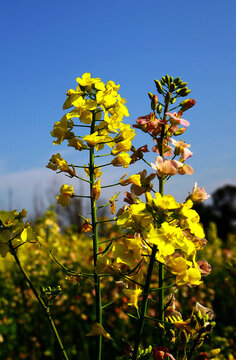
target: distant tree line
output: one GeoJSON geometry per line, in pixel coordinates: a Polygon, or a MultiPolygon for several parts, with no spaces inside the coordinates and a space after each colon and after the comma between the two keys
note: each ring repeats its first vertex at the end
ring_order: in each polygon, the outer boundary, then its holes
{"type": "Polygon", "coordinates": [[[215,222],[217,226],[218,231],[218,235],[225,243],[227,240],[228,234],[236,234],[236,186],[232,185],[226,185],[216,190],[211,196],[212,200],[212,205],[206,205],[202,203],[195,205],[194,208],[199,214],[203,225],[206,230],[211,222],[215,222]]]}

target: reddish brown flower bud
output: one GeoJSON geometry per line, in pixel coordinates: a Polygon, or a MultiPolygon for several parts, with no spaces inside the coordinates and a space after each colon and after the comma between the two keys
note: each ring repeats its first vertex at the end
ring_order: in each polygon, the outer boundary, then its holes
{"type": "Polygon", "coordinates": [[[155,94],[152,98],[151,103],[151,107],[153,111],[157,108],[158,100],[158,96],[156,95],[155,94]]]}
{"type": "Polygon", "coordinates": [[[185,100],[180,103],[181,107],[180,111],[183,112],[189,109],[195,105],[196,103],[197,102],[193,99],[187,99],[185,100]]]}

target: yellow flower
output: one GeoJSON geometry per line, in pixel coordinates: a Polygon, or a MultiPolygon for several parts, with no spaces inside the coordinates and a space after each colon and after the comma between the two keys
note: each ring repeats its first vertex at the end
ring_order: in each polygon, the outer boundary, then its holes
{"type": "Polygon", "coordinates": [[[91,78],[91,73],[84,73],[80,79],[80,77],[76,78],[76,80],[79,84],[81,86],[88,92],[91,92],[92,87],[97,87],[95,86],[102,82],[100,78],[91,78]]]}
{"type": "Polygon", "coordinates": [[[69,205],[69,201],[72,196],[73,198],[74,192],[74,190],[72,185],[70,186],[66,184],[65,184],[61,186],[60,191],[61,194],[59,195],[57,195],[57,203],[63,206],[64,207],[69,205]]]}
{"type": "Polygon", "coordinates": [[[92,327],[92,329],[90,333],[86,334],[86,336],[100,336],[100,335],[104,337],[108,340],[110,340],[111,337],[109,333],[107,333],[102,325],[98,323],[94,323],[92,327]]]}
{"type": "Polygon", "coordinates": [[[126,264],[129,268],[133,268],[141,261],[143,252],[144,252],[144,248],[142,244],[141,238],[135,238],[131,236],[126,236],[125,238],[119,239],[119,242],[117,242],[113,245],[112,249],[113,255],[117,263],[119,263],[126,264]]]}
{"type": "Polygon", "coordinates": [[[176,284],[177,286],[181,286],[186,284],[197,285],[201,284],[201,274],[199,268],[193,266],[192,262],[188,261],[182,257],[180,255],[179,257],[171,259],[170,258],[167,264],[167,265],[170,269],[171,273],[175,274],[176,276],[176,284]]]}
{"type": "Polygon", "coordinates": [[[139,289],[133,289],[135,290],[129,289],[124,289],[123,291],[125,295],[128,299],[128,306],[134,306],[137,310],[138,308],[138,299],[142,292],[142,289],[138,288],[139,289]]]}
{"type": "Polygon", "coordinates": [[[135,131],[132,129],[131,128],[129,124],[125,124],[121,123],[120,126],[120,132],[114,139],[114,140],[117,144],[115,148],[112,151],[112,155],[116,155],[120,153],[121,152],[126,152],[130,151],[132,145],[131,141],[135,136],[135,131]]]}
{"type": "Polygon", "coordinates": [[[59,169],[60,171],[67,172],[69,173],[71,177],[75,176],[76,174],[73,164],[72,167],[72,171],[69,167],[66,161],[62,158],[61,157],[60,153],[55,154],[57,155],[52,155],[51,159],[50,159],[48,164],[49,165],[45,166],[53,170],[57,170],[59,169]]]}
{"type": "Polygon", "coordinates": [[[74,147],[77,150],[81,151],[88,148],[87,147],[83,142],[84,141],[74,138],[70,139],[68,139],[68,146],[74,147]]]}
{"type": "Polygon", "coordinates": [[[99,257],[96,263],[95,270],[96,274],[111,274],[115,276],[119,276],[121,272],[121,271],[118,267],[113,264],[112,263],[110,259],[108,259],[106,255],[104,256],[99,257]]]}
{"type": "Polygon", "coordinates": [[[66,100],[63,105],[63,110],[69,109],[72,105],[72,101],[73,102],[84,94],[84,92],[79,88],[78,87],[78,91],[77,91],[73,89],[68,90],[66,94],[67,96],[66,100]]]}
{"type": "Polygon", "coordinates": [[[148,205],[154,208],[154,210],[160,209],[165,210],[173,210],[179,208],[180,206],[176,201],[173,196],[169,195],[165,195],[163,196],[158,192],[155,193],[155,198],[152,198],[151,194],[150,193],[146,193],[146,200],[148,205]]]}
{"type": "Polygon", "coordinates": [[[159,229],[155,229],[153,226],[149,232],[148,231],[147,238],[148,242],[157,245],[159,251],[158,256],[165,256],[172,255],[175,251],[175,247],[173,241],[174,243],[172,236],[175,236],[174,233],[169,232],[169,235],[163,228],[159,229]]]}
{"type": "Polygon", "coordinates": [[[93,200],[97,200],[99,198],[101,191],[100,183],[101,179],[98,179],[96,183],[93,185],[92,190],[92,196],[93,200]]]}
{"type": "Polygon", "coordinates": [[[65,115],[60,121],[55,123],[54,126],[52,133],[51,131],[51,136],[57,138],[57,141],[54,141],[53,144],[61,144],[64,139],[73,138],[75,134],[70,131],[73,127],[73,121],[67,119],[65,115]]]}
{"type": "Polygon", "coordinates": [[[90,223],[91,219],[86,219],[85,221],[84,219],[81,230],[83,232],[91,232],[92,230],[92,225],[90,223]]]}
{"type": "Polygon", "coordinates": [[[100,135],[97,130],[91,135],[86,135],[83,139],[85,142],[86,140],[87,145],[91,147],[91,146],[95,146],[97,150],[99,150],[103,149],[104,145],[105,144],[106,144],[111,147],[114,146],[111,144],[115,144],[113,142],[113,138],[107,135],[100,135]]]}
{"type": "Polygon", "coordinates": [[[120,86],[121,85],[114,85],[116,84],[112,81],[108,81],[105,88],[97,92],[96,97],[96,99],[98,103],[106,108],[109,108],[113,106],[117,101],[117,92],[120,86]]]}
{"type": "Polygon", "coordinates": [[[115,202],[119,194],[119,193],[114,195],[109,199],[110,205],[111,214],[115,214],[116,206],[115,207],[115,202]]]}
{"type": "Polygon", "coordinates": [[[201,239],[205,237],[205,234],[203,229],[201,225],[202,224],[192,222],[191,220],[187,219],[186,219],[184,223],[184,226],[188,228],[190,230],[191,234],[192,234],[201,239]]]}
{"type": "Polygon", "coordinates": [[[140,174],[132,175],[125,179],[124,178],[124,177],[129,174],[125,174],[120,180],[120,184],[123,186],[125,186],[129,184],[133,184],[137,185],[141,187],[142,186],[141,182],[141,178],[140,174]]]}
{"type": "Polygon", "coordinates": [[[34,233],[32,228],[30,227],[32,226],[27,226],[22,232],[20,236],[22,241],[26,242],[26,241],[30,242],[31,240],[35,240],[36,234],[34,233]]]}
{"type": "Polygon", "coordinates": [[[125,210],[117,220],[117,225],[123,227],[131,227],[137,231],[141,230],[143,235],[145,234],[145,229],[146,231],[150,230],[150,228],[153,218],[152,219],[152,214],[147,211],[146,208],[146,204],[142,202],[138,202],[140,203],[133,204],[129,206],[127,210],[125,210]]]}
{"type": "Polygon", "coordinates": [[[122,167],[127,168],[129,165],[131,161],[131,159],[128,153],[123,153],[118,155],[110,162],[114,165],[112,166],[124,166],[122,167]]]}
{"type": "Polygon", "coordinates": [[[104,122],[106,123],[109,130],[110,131],[115,131],[120,128],[120,125],[123,119],[123,116],[115,112],[115,113],[110,114],[110,111],[104,109],[104,122]]]}

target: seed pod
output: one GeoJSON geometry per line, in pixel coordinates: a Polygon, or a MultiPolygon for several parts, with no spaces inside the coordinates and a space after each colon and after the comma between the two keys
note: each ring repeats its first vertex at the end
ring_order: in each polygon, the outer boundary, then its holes
{"type": "Polygon", "coordinates": [[[200,348],[203,344],[203,341],[200,341],[196,347],[196,348],[200,348]]]}
{"type": "Polygon", "coordinates": [[[162,86],[160,81],[156,80],[154,80],[158,93],[162,94],[163,92],[162,86]]]}
{"type": "Polygon", "coordinates": [[[159,328],[162,333],[165,333],[165,329],[163,325],[162,324],[158,322],[157,324],[159,328]]]}
{"type": "Polygon", "coordinates": [[[183,330],[182,332],[181,330],[180,336],[181,342],[185,344],[186,343],[188,342],[188,336],[185,330],[183,330]]]}

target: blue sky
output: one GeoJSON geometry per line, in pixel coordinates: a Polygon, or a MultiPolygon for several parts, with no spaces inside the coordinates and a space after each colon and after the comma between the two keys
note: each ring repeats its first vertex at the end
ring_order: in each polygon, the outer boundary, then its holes
{"type": "MultiPolygon", "coordinates": [[[[120,90],[121,96],[126,98],[130,116],[127,121],[133,124],[138,116],[147,114],[150,110],[147,91],[155,92],[155,88],[153,80],[167,74],[180,77],[188,83],[192,90],[191,97],[196,99],[197,105],[187,113],[186,119],[190,121],[191,125],[186,134],[185,139],[190,145],[194,155],[188,162],[196,171],[191,177],[183,176],[175,177],[168,187],[168,192],[180,197],[189,192],[196,181],[210,192],[227,183],[236,184],[236,177],[234,153],[235,147],[235,117],[234,113],[236,76],[235,63],[236,52],[235,29],[236,1],[232,0],[223,1],[215,0],[184,1],[169,0],[141,1],[121,0],[117,1],[93,0],[87,2],[78,0],[24,1],[0,2],[0,17],[1,51],[0,59],[1,83],[0,182],[0,208],[9,208],[9,190],[11,190],[10,205],[14,208],[32,208],[32,198],[36,193],[41,199],[56,180],[51,170],[44,168],[52,154],[59,152],[72,157],[80,162],[81,154],[71,154],[66,148],[53,146],[50,134],[55,121],[59,121],[63,114],[62,107],[67,89],[76,87],[75,78],[86,72],[91,72],[93,77],[101,77],[104,82],[112,79],[121,85],[120,90]]],[[[136,143],[141,145],[149,140],[138,133],[136,143]]],[[[58,182],[66,182],[62,175],[57,175],[58,182]]],[[[120,175],[120,169],[113,174],[120,175]]]]}

